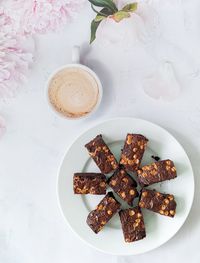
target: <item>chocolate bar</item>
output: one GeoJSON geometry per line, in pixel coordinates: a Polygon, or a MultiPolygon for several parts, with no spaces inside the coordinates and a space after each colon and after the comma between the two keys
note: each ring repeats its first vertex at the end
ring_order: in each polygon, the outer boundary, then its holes
{"type": "Polygon", "coordinates": [[[159,161],[151,164],[149,165],[144,166],[137,171],[138,177],[139,182],[141,186],[147,186],[156,183],[161,182],[167,180],[173,179],[177,177],[176,169],[173,162],[174,161],[168,160],[159,161]]]}
{"type": "Polygon", "coordinates": [[[75,173],[73,179],[74,193],[77,194],[90,194],[101,195],[106,194],[106,177],[104,174],[98,173],[75,173]]]}
{"type": "Polygon", "coordinates": [[[124,237],[125,242],[132,242],[140,240],[146,237],[145,227],[142,213],[139,207],[134,207],[136,208],[125,209],[127,210],[121,210],[119,213],[121,223],[124,237]]]}
{"type": "Polygon", "coordinates": [[[124,167],[127,171],[131,171],[133,172],[137,171],[139,167],[145,150],[148,141],[149,140],[142,135],[138,134],[127,134],[124,146],[122,152],[120,162],[120,164],[124,166],[124,167]]]}
{"type": "Polygon", "coordinates": [[[97,233],[104,227],[113,216],[119,210],[121,205],[120,204],[115,198],[112,192],[108,192],[106,196],[102,199],[100,203],[98,204],[96,209],[90,212],[87,218],[87,223],[94,232],[97,233]]]}
{"type": "Polygon", "coordinates": [[[109,186],[117,193],[119,197],[129,204],[131,207],[133,204],[133,202],[134,198],[138,196],[137,188],[136,190],[137,185],[136,181],[129,175],[127,173],[124,169],[120,168],[114,172],[113,176],[111,176],[108,182],[109,186]]]}
{"type": "Polygon", "coordinates": [[[176,212],[176,203],[173,195],[161,193],[156,191],[156,190],[143,189],[141,192],[140,201],[139,200],[139,205],[141,208],[145,208],[165,216],[174,217],[174,216],[176,212]]]}
{"type": "Polygon", "coordinates": [[[118,168],[118,164],[114,156],[102,138],[102,135],[97,135],[94,139],[85,145],[90,155],[93,159],[103,174],[107,174],[117,169],[118,168]]]}

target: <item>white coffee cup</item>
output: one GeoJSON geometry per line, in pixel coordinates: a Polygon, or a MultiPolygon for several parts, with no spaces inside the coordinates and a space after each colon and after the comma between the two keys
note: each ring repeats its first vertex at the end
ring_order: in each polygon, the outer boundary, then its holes
{"type": "Polygon", "coordinates": [[[99,78],[95,72],[88,67],[80,63],[80,47],[78,46],[74,46],[72,50],[72,63],[70,64],[65,65],[61,67],[60,67],[53,72],[48,79],[46,86],[46,95],[47,101],[49,106],[57,116],[60,116],[66,118],[64,119],[76,120],[87,117],[94,113],[98,108],[102,99],[103,91],[101,82],[99,78]],[[97,101],[95,105],[91,110],[91,111],[82,116],[76,117],[70,117],[58,111],[53,105],[50,100],[49,93],[50,82],[55,75],[61,71],[68,68],[70,68],[81,69],[87,72],[91,76],[94,78],[97,84],[98,90],[98,96],[97,101]]]}

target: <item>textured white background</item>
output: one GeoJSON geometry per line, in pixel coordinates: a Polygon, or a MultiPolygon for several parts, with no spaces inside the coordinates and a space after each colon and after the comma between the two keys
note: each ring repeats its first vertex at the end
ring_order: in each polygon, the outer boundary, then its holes
{"type": "Polygon", "coordinates": [[[7,121],[7,132],[0,142],[0,263],[24,263],[103,262],[156,262],[199,262],[200,258],[199,244],[200,238],[199,202],[200,198],[199,158],[200,150],[200,78],[199,74],[200,64],[200,0],[175,1],[150,1],[149,17],[155,20],[155,24],[150,25],[148,37],[143,35],[143,40],[132,43],[128,31],[122,40],[115,29],[114,37],[118,39],[108,41],[100,37],[92,47],[88,46],[90,20],[94,16],[88,6],[83,10],[77,20],[58,33],[42,36],[36,39],[37,54],[27,84],[22,88],[22,92],[15,99],[0,103],[0,112],[7,121]],[[67,227],[58,208],[56,196],[56,185],[57,169],[68,146],[82,131],[100,121],[116,116],[134,116],[152,121],[162,126],[171,132],[181,143],[185,148],[191,160],[195,175],[196,189],[194,203],[190,214],[185,224],[175,237],[166,244],[152,252],[139,256],[123,258],[101,254],[82,243],[67,227]],[[46,105],[44,94],[45,81],[51,71],[71,60],[71,47],[75,44],[80,44],[82,48],[82,61],[94,69],[103,81],[104,93],[103,101],[99,110],[94,116],[86,120],[76,121],[68,121],[55,117],[46,105]],[[164,60],[170,60],[173,64],[181,89],[179,97],[172,101],[154,100],[144,93],[142,86],[145,75],[157,70],[158,65],[164,60]]]}

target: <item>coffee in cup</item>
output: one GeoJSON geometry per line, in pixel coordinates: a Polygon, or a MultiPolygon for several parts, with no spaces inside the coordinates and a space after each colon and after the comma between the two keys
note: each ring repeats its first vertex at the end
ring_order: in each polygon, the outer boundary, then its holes
{"type": "Polygon", "coordinates": [[[59,115],[69,119],[77,119],[88,116],[96,110],[101,102],[103,90],[102,89],[102,85],[96,73],[85,65],[80,64],[80,46],[74,46],[72,50],[72,64],[68,64],[56,70],[49,78],[47,84],[47,95],[48,103],[54,111],[56,113],[59,115]]]}
{"type": "Polygon", "coordinates": [[[84,116],[91,112],[97,104],[99,97],[99,89],[98,84],[95,77],[87,71],[80,67],[68,67],[59,71],[54,75],[49,83],[48,92],[49,100],[52,105],[55,109],[57,111],[66,117],[73,118],[79,118],[84,116]]]}

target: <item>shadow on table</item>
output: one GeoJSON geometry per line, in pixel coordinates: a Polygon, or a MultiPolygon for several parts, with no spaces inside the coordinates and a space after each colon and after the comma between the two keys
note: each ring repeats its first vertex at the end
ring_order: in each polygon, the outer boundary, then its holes
{"type": "Polygon", "coordinates": [[[103,94],[102,101],[99,108],[95,114],[95,115],[90,117],[90,120],[94,118],[96,119],[109,110],[107,109],[111,106],[114,96],[115,93],[113,89],[113,85],[111,76],[108,70],[105,65],[104,65],[99,61],[94,59],[90,59],[89,55],[92,49],[92,47],[87,44],[83,44],[81,48],[81,63],[87,66],[93,70],[99,77],[102,83],[103,90],[103,94]]]}
{"type": "Polygon", "coordinates": [[[171,130],[173,135],[174,135],[184,148],[191,162],[194,174],[195,188],[194,199],[192,207],[189,215],[186,221],[180,231],[177,233],[176,238],[187,238],[188,232],[188,230],[191,236],[193,231],[195,235],[195,229],[197,229],[197,224],[200,224],[199,202],[200,198],[200,191],[196,190],[200,188],[200,163],[199,159],[200,153],[200,149],[190,141],[190,139],[186,137],[182,134],[176,131],[172,130],[171,130]]]}

